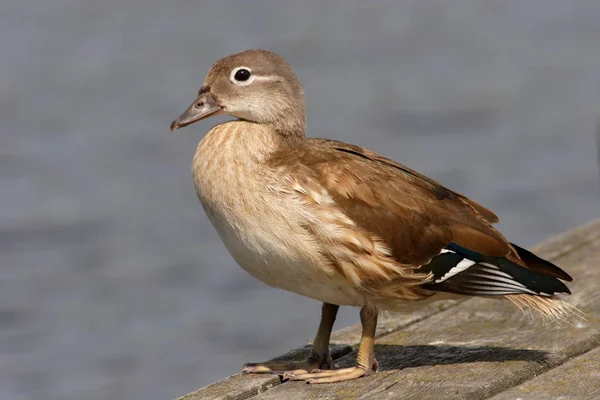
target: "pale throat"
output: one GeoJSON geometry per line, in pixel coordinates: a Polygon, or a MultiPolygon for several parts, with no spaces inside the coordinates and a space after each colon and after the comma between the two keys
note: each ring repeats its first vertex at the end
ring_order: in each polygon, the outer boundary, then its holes
{"type": "Polygon", "coordinates": [[[300,141],[305,141],[304,130],[290,132],[289,127],[270,124],[260,124],[242,120],[234,120],[217,125],[210,130],[199,143],[193,162],[193,167],[196,173],[208,174],[212,172],[220,174],[219,169],[234,165],[244,165],[248,167],[262,163],[274,152],[294,145],[300,141]]]}
{"type": "Polygon", "coordinates": [[[290,141],[303,139],[293,139],[285,137],[276,132],[274,128],[268,125],[236,120],[217,125],[212,128],[200,142],[193,159],[192,171],[197,194],[213,224],[226,221],[231,225],[241,225],[248,210],[261,203],[263,195],[266,189],[264,176],[268,169],[267,162],[271,155],[285,147],[291,146],[290,141]]]}

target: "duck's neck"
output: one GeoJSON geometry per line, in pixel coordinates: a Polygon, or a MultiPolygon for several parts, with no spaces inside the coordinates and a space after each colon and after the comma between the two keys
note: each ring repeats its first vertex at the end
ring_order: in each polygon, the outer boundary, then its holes
{"type": "Polygon", "coordinates": [[[276,121],[267,125],[268,127],[279,135],[287,139],[295,141],[296,140],[304,140],[306,137],[306,122],[305,117],[303,113],[299,113],[296,115],[291,115],[286,118],[283,118],[276,121]]]}
{"type": "Polygon", "coordinates": [[[267,156],[282,149],[295,146],[306,139],[304,127],[287,124],[259,124],[246,122],[242,127],[246,132],[246,134],[242,134],[239,139],[242,146],[247,146],[250,153],[254,154],[267,156]]]}
{"type": "Polygon", "coordinates": [[[212,128],[199,143],[193,160],[192,171],[197,193],[209,215],[226,214],[227,210],[234,209],[239,206],[240,199],[246,198],[241,193],[253,194],[252,185],[261,180],[265,172],[265,162],[275,153],[306,139],[302,136],[297,134],[284,134],[273,126],[240,120],[236,120],[220,124],[212,128]]]}
{"type": "Polygon", "coordinates": [[[265,160],[273,153],[284,148],[295,145],[300,142],[305,140],[304,130],[296,130],[289,126],[269,124],[262,124],[241,120],[236,120],[217,125],[210,130],[199,144],[196,155],[199,162],[207,162],[212,159],[218,163],[233,162],[240,164],[247,164],[260,163],[265,160]]]}

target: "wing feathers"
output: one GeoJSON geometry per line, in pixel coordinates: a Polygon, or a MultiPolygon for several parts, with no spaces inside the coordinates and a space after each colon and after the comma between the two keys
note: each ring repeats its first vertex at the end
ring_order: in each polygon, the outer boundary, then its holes
{"type": "Polygon", "coordinates": [[[510,251],[510,246],[506,240],[496,231],[492,229],[488,229],[484,232],[475,229],[465,225],[456,224],[451,226],[452,237],[452,241],[459,245],[486,256],[497,256],[495,257],[506,256],[510,251]]]}
{"type": "Polygon", "coordinates": [[[454,196],[458,197],[465,203],[472,207],[490,223],[495,223],[499,222],[498,217],[491,211],[477,203],[458,193],[446,188],[436,181],[403,165],[369,150],[356,146],[337,141],[322,139],[312,139],[312,140],[330,144],[335,150],[352,154],[376,162],[382,163],[397,169],[430,186],[430,191],[439,201],[449,197],[454,196]]]}
{"type": "Polygon", "coordinates": [[[568,288],[556,278],[571,280],[570,276],[552,264],[507,241],[491,224],[499,220],[493,213],[463,196],[444,187],[437,182],[376,153],[344,143],[322,139],[311,139],[304,144],[273,154],[269,161],[279,177],[284,176],[289,185],[287,190],[297,193],[310,221],[305,228],[311,231],[318,242],[324,244],[322,252],[329,260],[329,265],[344,275],[350,283],[372,294],[377,293],[380,297],[417,298],[424,296],[418,287],[427,281],[423,288],[460,294],[481,295],[533,294],[542,296],[568,292],[568,288]]]}
{"type": "Polygon", "coordinates": [[[573,280],[571,276],[563,270],[550,262],[539,257],[525,249],[518,246],[513,243],[511,243],[513,247],[516,251],[518,255],[525,264],[529,269],[542,273],[546,275],[553,276],[558,278],[569,282],[573,280]]]}
{"type": "MultiPolygon", "coordinates": [[[[475,254],[476,260],[472,260],[454,244],[451,248],[445,249],[427,265],[421,268],[420,272],[429,272],[433,274],[433,282],[423,286],[430,290],[448,292],[458,294],[480,296],[490,296],[520,294],[525,294],[543,296],[551,296],[555,294],[570,294],[568,288],[557,278],[539,273],[512,262],[506,258],[488,257],[475,254]]],[[[468,250],[469,256],[475,253],[468,250]]]]}

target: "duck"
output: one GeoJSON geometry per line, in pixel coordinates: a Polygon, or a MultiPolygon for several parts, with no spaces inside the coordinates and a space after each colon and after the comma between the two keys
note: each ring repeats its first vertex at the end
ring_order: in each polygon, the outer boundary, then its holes
{"type": "Polygon", "coordinates": [[[229,252],[241,268],[267,285],[296,293],[322,302],[321,319],[308,359],[301,361],[271,361],[245,364],[243,373],[269,373],[282,375],[284,380],[299,380],[315,384],[340,382],[367,376],[379,370],[373,349],[378,315],[383,311],[409,312],[437,300],[469,296],[508,300],[520,307],[530,307],[547,317],[562,318],[571,311],[570,305],[556,296],[571,293],[563,281],[572,281],[572,277],[556,265],[509,241],[492,226],[500,220],[492,211],[430,178],[373,151],[340,141],[307,137],[306,109],[303,89],[291,66],[280,56],[266,50],[251,49],[219,59],[209,70],[195,100],[171,125],[171,132],[215,115],[225,114],[235,119],[214,126],[199,142],[192,163],[192,175],[196,193],[206,214],[229,252]],[[355,365],[350,368],[335,369],[329,350],[330,335],[340,305],[358,307],[362,329],[355,365]]]}

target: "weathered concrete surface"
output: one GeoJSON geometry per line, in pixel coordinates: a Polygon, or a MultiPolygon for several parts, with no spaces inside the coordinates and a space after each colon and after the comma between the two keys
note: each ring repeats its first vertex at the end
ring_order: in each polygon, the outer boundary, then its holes
{"type": "MultiPolygon", "coordinates": [[[[573,293],[567,300],[586,313],[586,321],[572,315],[566,322],[545,322],[529,313],[522,313],[509,303],[490,300],[472,299],[461,302],[445,302],[426,308],[410,316],[388,316],[380,321],[376,352],[381,371],[369,377],[347,382],[329,385],[308,385],[302,382],[287,382],[282,385],[277,377],[236,375],[186,396],[186,400],[210,398],[215,399],[236,399],[254,396],[258,399],[300,398],[305,399],[378,398],[427,399],[481,399],[497,395],[497,399],[522,398],[593,398],[598,395],[600,362],[600,297],[597,290],[597,283],[600,279],[600,269],[597,265],[600,258],[600,219],[537,246],[536,252],[556,262],[572,274],[575,280],[570,286],[573,293]]],[[[355,346],[359,338],[357,325],[334,333],[334,343],[355,346]]],[[[355,352],[347,354],[348,348],[338,348],[336,364],[341,367],[353,365],[355,352]]],[[[300,354],[287,356],[301,359],[300,354]]]]}

